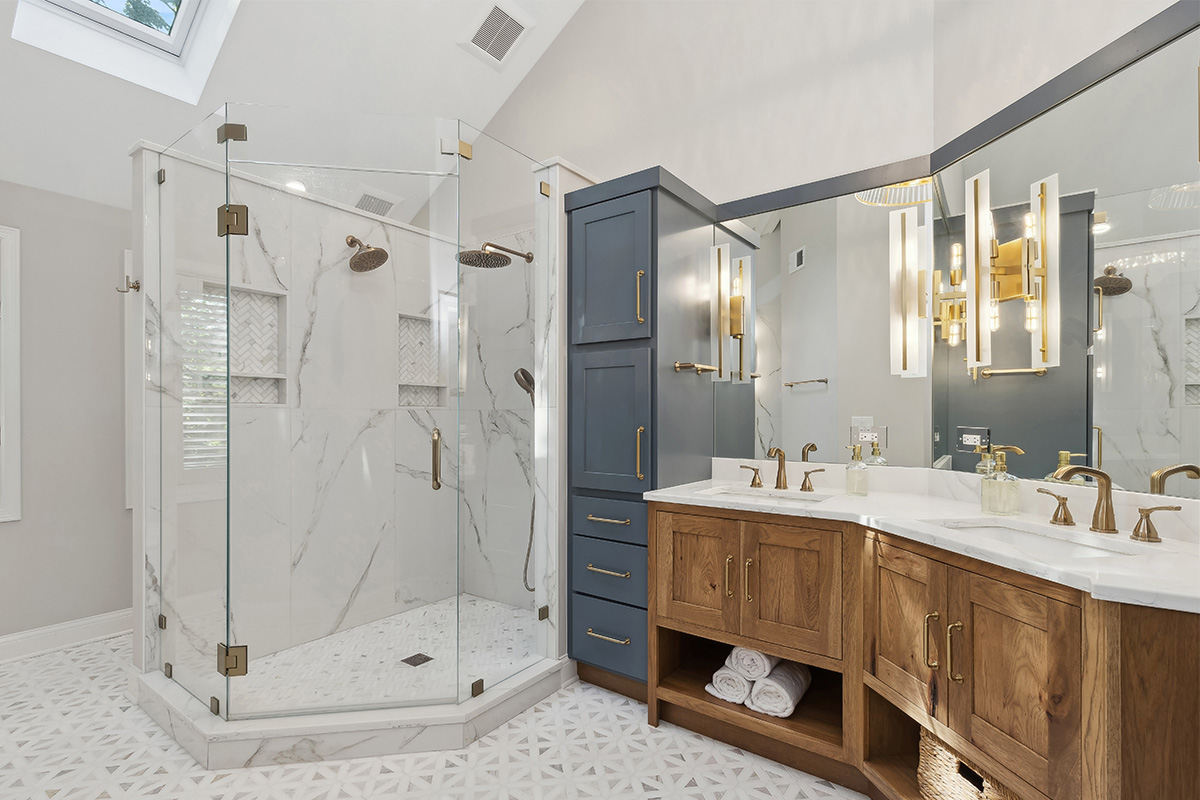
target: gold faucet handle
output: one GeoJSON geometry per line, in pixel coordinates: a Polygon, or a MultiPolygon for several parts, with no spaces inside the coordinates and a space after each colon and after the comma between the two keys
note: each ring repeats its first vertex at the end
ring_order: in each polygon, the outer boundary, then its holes
{"type": "Polygon", "coordinates": [[[754,471],[751,483],[751,488],[761,488],[763,485],[760,476],[760,469],[758,468],[747,465],[740,465],[740,468],[754,471]]]}
{"type": "Polygon", "coordinates": [[[1036,492],[1048,495],[1054,498],[1058,501],[1058,505],[1050,521],[1052,524],[1064,526],[1074,526],[1075,523],[1067,505],[1068,499],[1066,496],[1059,495],[1044,488],[1039,487],[1036,492]]]}
{"type": "Polygon", "coordinates": [[[825,472],[825,468],[823,468],[805,471],[801,489],[801,491],[808,492],[815,491],[812,482],[811,484],[810,475],[812,474],[825,472]]]}
{"type": "Polygon", "coordinates": [[[1163,506],[1138,509],[1140,517],[1130,538],[1136,541],[1149,542],[1161,542],[1151,518],[1151,514],[1156,511],[1182,511],[1182,506],[1176,505],[1174,506],[1163,506]]]}

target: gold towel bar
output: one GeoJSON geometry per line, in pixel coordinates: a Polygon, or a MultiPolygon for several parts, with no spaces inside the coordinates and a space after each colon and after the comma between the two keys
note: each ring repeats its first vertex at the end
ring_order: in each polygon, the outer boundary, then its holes
{"type": "Polygon", "coordinates": [[[989,367],[985,367],[980,370],[980,376],[986,379],[996,375],[1006,375],[1029,374],[1037,376],[1044,376],[1048,371],[1044,368],[1030,368],[1008,369],[993,369],[989,367]]]}
{"type": "Polygon", "coordinates": [[[685,369],[695,369],[697,374],[702,374],[706,372],[714,372],[719,369],[714,366],[703,364],[682,362],[676,361],[674,364],[674,369],[677,373],[685,369]]]}
{"type": "Polygon", "coordinates": [[[803,384],[820,383],[828,385],[828,378],[821,378],[819,379],[814,379],[799,381],[786,382],[782,385],[785,387],[790,387],[803,384]]]}

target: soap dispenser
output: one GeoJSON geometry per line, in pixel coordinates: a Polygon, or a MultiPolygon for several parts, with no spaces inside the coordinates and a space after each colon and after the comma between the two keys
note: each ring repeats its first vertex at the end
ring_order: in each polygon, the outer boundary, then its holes
{"type": "Polygon", "coordinates": [[[991,473],[993,469],[993,456],[990,447],[986,446],[976,445],[974,449],[975,453],[980,455],[980,459],[975,468],[976,473],[982,475],[987,475],[991,473]]]}
{"type": "Polygon", "coordinates": [[[1086,457],[1086,454],[1073,453],[1065,450],[1063,451],[1058,451],[1058,463],[1057,468],[1047,475],[1044,480],[1057,483],[1085,484],[1086,480],[1082,475],[1078,475],[1067,481],[1054,477],[1058,470],[1071,465],[1071,459],[1075,457],[1086,457]]]}
{"type": "Polygon", "coordinates": [[[849,446],[852,451],[852,458],[845,468],[846,484],[846,494],[853,496],[868,496],[868,474],[867,465],[862,461],[861,443],[849,446]]]}
{"type": "Polygon", "coordinates": [[[981,483],[981,508],[984,513],[1009,516],[1017,514],[1019,510],[1019,479],[1007,472],[1006,452],[997,452],[994,457],[994,465],[992,471],[984,477],[981,483]]]}
{"type": "Polygon", "coordinates": [[[880,446],[877,440],[872,443],[872,451],[870,455],[863,458],[863,462],[869,466],[886,466],[887,462],[886,458],[882,456],[880,446]]]}

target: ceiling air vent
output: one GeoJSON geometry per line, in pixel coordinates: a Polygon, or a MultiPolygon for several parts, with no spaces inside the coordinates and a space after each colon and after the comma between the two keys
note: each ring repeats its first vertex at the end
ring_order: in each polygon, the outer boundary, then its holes
{"type": "Polygon", "coordinates": [[[395,206],[403,202],[403,198],[393,194],[368,185],[360,185],[360,196],[355,204],[356,208],[371,214],[383,217],[388,215],[395,206]]]}
{"type": "Polygon", "coordinates": [[[468,43],[463,43],[463,47],[480,59],[496,68],[500,67],[526,32],[535,23],[529,17],[510,5],[492,4],[491,10],[481,22],[468,43]]]}

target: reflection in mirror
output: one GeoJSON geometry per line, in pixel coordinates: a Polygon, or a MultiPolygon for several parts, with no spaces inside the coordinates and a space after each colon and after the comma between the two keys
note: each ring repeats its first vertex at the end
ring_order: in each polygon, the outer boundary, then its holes
{"type": "MultiPolygon", "coordinates": [[[[718,455],[762,458],[774,446],[797,458],[806,441],[818,444],[813,461],[845,461],[853,425],[887,427],[880,437],[888,464],[975,471],[983,458],[957,437],[960,426],[1025,452],[1008,454],[1008,469],[1019,477],[1044,479],[1066,462],[1102,468],[1120,488],[1147,492],[1156,469],[1200,460],[1200,171],[1197,166],[1196,62],[1200,33],[1195,31],[936,174],[924,196],[917,181],[743,218],[762,239],[756,259],[757,371],[753,441],[718,439],[718,455]],[[931,226],[932,258],[916,249],[916,267],[897,258],[914,227],[931,226]],[[899,371],[895,362],[906,332],[919,360],[899,371]],[[932,342],[929,372],[918,362],[932,342]],[[987,187],[975,204],[975,177],[987,187]],[[895,213],[913,212],[901,228],[895,213]],[[979,227],[978,249],[972,250],[974,225],[979,227]],[[977,323],[981,348],[974,353],[977,323]]],[[[1176,473],[1164,481],[1164,493],[1196,498],[1200,482],[1176,473]]]]}

